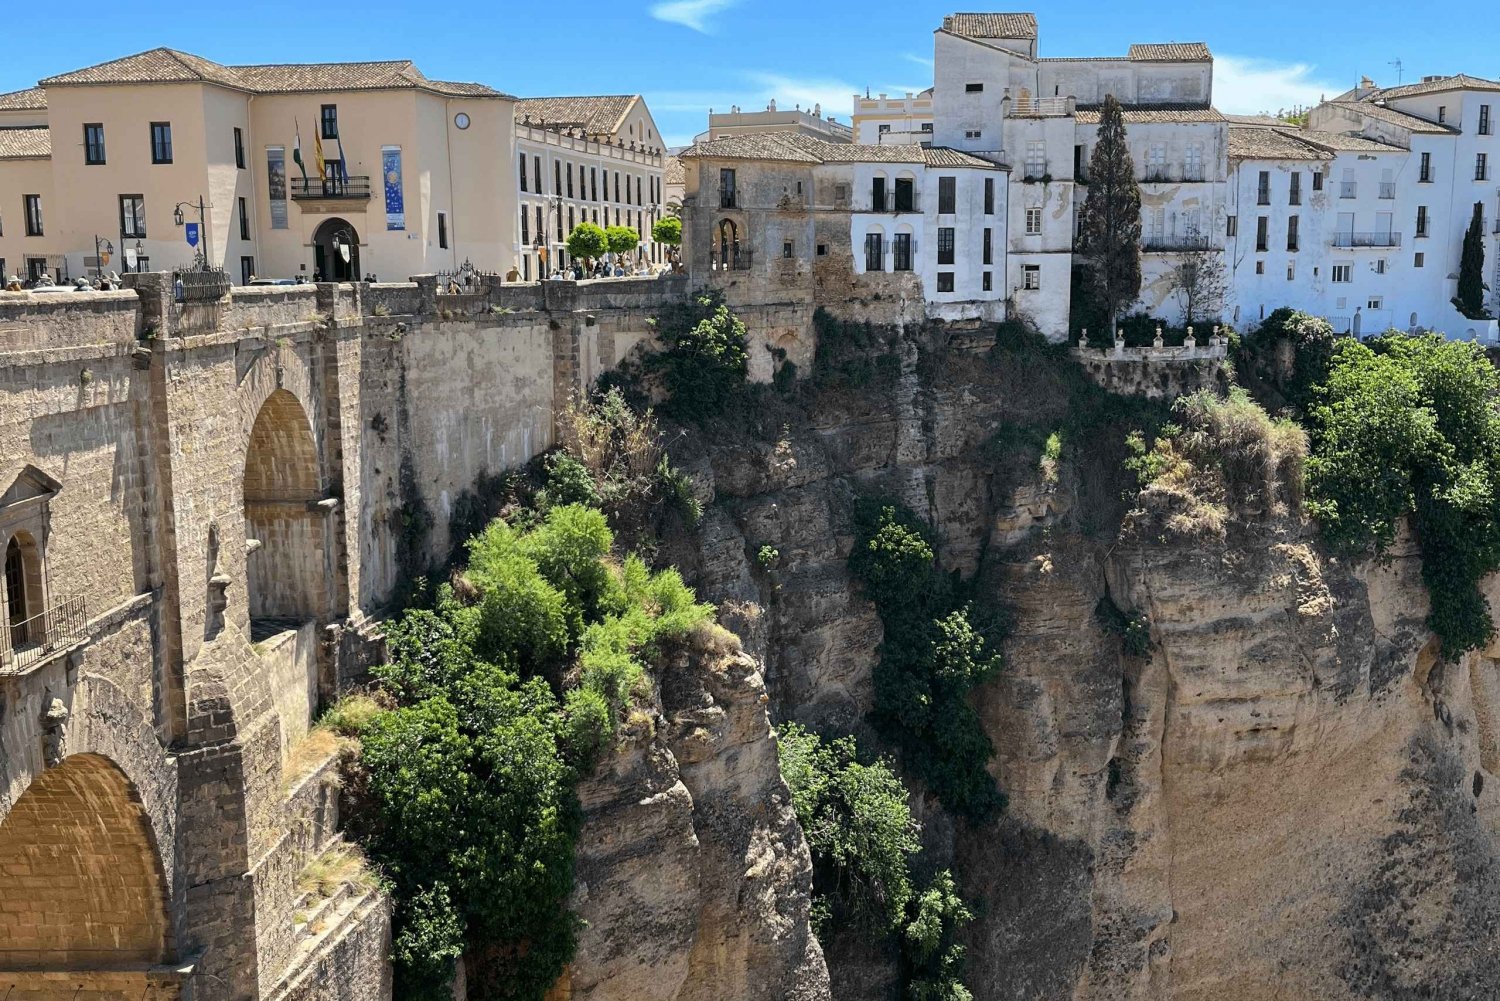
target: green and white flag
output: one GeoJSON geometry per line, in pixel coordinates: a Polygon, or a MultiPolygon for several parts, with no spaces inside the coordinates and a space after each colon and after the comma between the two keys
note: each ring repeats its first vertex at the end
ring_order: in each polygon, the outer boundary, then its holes
{"type": "Polygon", "coordinates": [[[300,123],[294,118],[294,126],[295,130],[294,135],[293,158],[294,163],[298,166],[301,171],[305,188],[308,182],[308,178],[306,169],[301,150],[300,135],[300,123]]]}

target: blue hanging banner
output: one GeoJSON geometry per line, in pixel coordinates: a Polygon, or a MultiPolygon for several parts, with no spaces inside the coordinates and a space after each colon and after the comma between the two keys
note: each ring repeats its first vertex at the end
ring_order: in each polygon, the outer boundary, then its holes
{"type": "Polygon", "coordinates": [[[187,223],[185,226],[185,236],[187,244],[192,247],[197,247],[199,240],[199,223],[187,223]]]}
{"type": "Polygon", "coordinates": [[[397,231],[404,230],[404,200],[402,182],[401,148],[397,146],[382,146],[382,169],[388,231],[397,231]]]}
{"type": "Polygon", "coordinates": [[[289,229],[287,194],[287,182],[284,147],[266,147],[269,209],[272,229],[289,229]]]}

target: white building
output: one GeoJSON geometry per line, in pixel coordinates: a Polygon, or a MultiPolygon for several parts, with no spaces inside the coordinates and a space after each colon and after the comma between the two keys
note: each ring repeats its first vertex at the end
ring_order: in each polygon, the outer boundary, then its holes
{"type": "Polygon", "coordinates": [[[569,263],[564,241],[575,226],[586,221],[605,227],[619,225],[633,227],[642,238],[637,260],[664,263],[667,248],[651,241],[652,226],[662,217],[665,198],[664,145],[652,116],[640,95],[534,98],[517,101],[515,119],[520,216],[518,251],[523,281],[539,278],[569,263]]]}
{"type": "Polygon", "coordinates": [[[853,118],[854,141],[862,144],[895,143],[931,144],[933,134],[933,89],[929,88],[918,93],[907,92],[903,97],[893,99],[883,92],[875,98],[855,95],[853,118]]]}

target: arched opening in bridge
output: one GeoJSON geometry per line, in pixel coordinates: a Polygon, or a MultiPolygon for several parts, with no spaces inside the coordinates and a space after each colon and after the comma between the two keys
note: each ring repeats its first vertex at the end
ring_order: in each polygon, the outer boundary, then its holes
{"type": "Polygon", "coordinates": [[[313,240],[316,272],[320,280],[342,282],[360,280],[359,239],[357,232],[352,225],[342,218],[335,217],[327,220],[317,228],[313,240]]]}
{"type": "Polygon", "coordinates": [[[26,532],[17,532],[6,543],[4,555],[4,609],[10,649],[19,651],[43,640],[41,614],[43,602],[43,590],[40,554],[33,538],[26,532]]]}
{"type": "Polygon", "coordinates": [[[37,777],[0,824],[0,873],[4,873],[6,923],[0,938],[0,968],[12,970],[69,970],[114,969],[168,961],[172,944],[168,920],[166,883],[150,826],[133,784],[108,758],[85,754],[72,756],[37,777]]]}
{"type": "Polygon", "coordinates": [[[250,616],[256,633],[294,628],[319,615],[324,609],[327,576],[325,514],[318,505],[321,495],[317,446],[303,406],[292,393],[280,388],[269,396],[259,411],[250,436],[243,481],[246,539],[253,540],[247,562],[247,584],[250,616]]]}

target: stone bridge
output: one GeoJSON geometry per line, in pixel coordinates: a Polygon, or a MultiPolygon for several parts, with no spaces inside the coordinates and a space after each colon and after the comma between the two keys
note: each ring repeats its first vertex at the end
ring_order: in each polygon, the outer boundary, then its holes
{"type": "Polygon", "coordinates": [[[379,653],[371,625],[389,605],[402,574],[449,550],[448,523],[455,500],[482,474],[520,465],[551,445],[556,407],[651,336],[650,316],[685,291],[681,280],[489,285],[441,295],[434,282],[244,288],[207,302],[176,302],[168,275],[144,274],[119,293],[0,294],[0,702],[0,999],[131,999],[373,999],[389,997],[388,909],[377,893],[352,890],[325,900],[309,894],[298,877],[338,840],[335,755],[306,737],[320,705],[379,653]]]}

